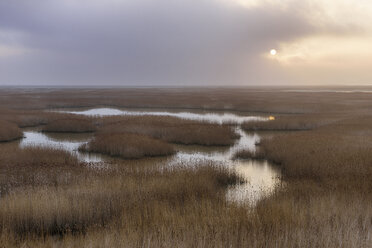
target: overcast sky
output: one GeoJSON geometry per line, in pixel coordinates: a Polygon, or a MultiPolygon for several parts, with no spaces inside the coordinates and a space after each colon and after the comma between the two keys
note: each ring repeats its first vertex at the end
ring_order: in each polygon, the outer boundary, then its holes
{"type": "Polygon", "coordinates": [[[355,84],[372,84],[372,1],[368,0],[0,0],[0,85],[126,85],[137,86],[160,85],[191,86],[217,85],[221,86],[252,85],[355,84]],[[276,56],[269,53],[273,48],[277,51],[276,56]]]}

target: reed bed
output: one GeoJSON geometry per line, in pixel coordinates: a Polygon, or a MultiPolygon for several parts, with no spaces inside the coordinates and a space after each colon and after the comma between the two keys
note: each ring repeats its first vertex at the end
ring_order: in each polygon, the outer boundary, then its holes
{"type": "Polygon", "coordinates": [[[371,154],[372,150],[372,146],[368,136],[371,132],[370,125],[372,122],[371,118],[359,118],[340,122],[311,131],[291,133],[275,136],[269,140],[262,140],[260,147],[268,158],[281,166],[287,177],[296,179],[301,178],[307,178],[316,180],[325,179],[332,179],[336,180],[350,178],[363,180],[372,176],[372,158],[371,154]]]}
{"type": "Polygon", "coordinates": [[[85,167],[73,156],[67,152],[59,150],[47,148],[33,147],[21,149],[13,146],[2,147],[0,151],[0,194],[6,194],[17,188],[28,186],[42,186],[65,185],[74,182],[80,178],[84,178],[84,175],[88,173],[85,167]]]}
{"type": "Polygon", "coordinates": [[[94,125],[92,120],[80,119],[75,118],[73,119],[61,119],[52,121],[47,124],[42,128],[43,132],[58,132],[73,133],[77,133],[94,132],[96,129],[95,125],[94,125]]]}
{"type": "Polygon", "coordinates": [[[107,134],[100,134],[95,136],[93,140],[88,143],[81,146],[79,150],[87,152],[92,152],[106,154],[111,156],[115,156],[127,159],[136,159],[146,157],[162,156],[171,155],[175,153],[175,151],[171,145],[163,141],[155,139],[142,135],[126,133],[111,133],[107,134]]]}
{"type": "Polygon", "coordinates": [[[23,133],[18,127],[18,126],[12,123],[5,121],[0,121],[0,142],[12,141],[13,140],[19,139],[23,137],[23,133]]]}
{"type": "MultiPolygon", "coordinates": [[[[104,244],[100,240],[96,245],[100,247],[122,247],[118,244],[129,246],[138,246],[142,243],[164,245],[176,242],[188,242],[187,238],[192,237],[192,242],[205,242],[200,237],[200,231],[211,234],[215,228],[223,228],[217,232],[222,234],[232,228],[240,232],[234,225],[243,221],[240,217],[249,218],[246,209],[228,205],[225,200],[225,190],[227,186],[242,182],[241,178],[226,168],[210,164],[198,164],[192,169],[181,165],[176,169],[150,170],[139,167],[133,168],[121,167],[117,170],[103,171],[97,174],[80,174],[81,179],[66,184],[46,185],[32,185],[26,184],[4,195],[0,201],[0,242],[7,247],[16,247],[26,244],[31,246],[41,247],[59,243],[63,247],[68,247],[62,243],[83,247],[91,246],[91,238],[96,235],[108,235],[104,244]],[[185,235],[184,231],[193,232],[185,235]],[[113,234],[117,237],[111,240],[113,234]],[[56,235],[60,238],[55,239],[56,235]]],[[[232,234],[227,242],[232,242],[236,239],[232,234]]],[[[233,230],[228,231],[231,235],[233,230]]]]}
{"type": "Polygon", "coordinates": [[[281,115],[275,116],[275,120],[265,121],[267,122],[258,121],[246,122],[242,124],[242,129],[246,131],[298,131],[309,130],[313,129],[335,122],[339,121],[342,117],[335,114],[331,115],[319,115],[310,114],[306,115],[281,115]]]}
{"type": "Polygon", "coordinates": [[[225,125],[213,124],[205,122],[186,120],[173,117],[143,116],[137,117],[113,117],[104,119],[98,132],[105,133],[132,133],[150,136],[156,139],[161,139],[168,142],[173,143],[189,145],[224,146],[232,145],[238,137],[231,125],[225,125]]]}

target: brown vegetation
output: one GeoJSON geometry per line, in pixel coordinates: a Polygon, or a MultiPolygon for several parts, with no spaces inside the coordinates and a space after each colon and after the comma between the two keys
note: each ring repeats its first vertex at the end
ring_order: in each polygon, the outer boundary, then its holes
{"type": "Polygon", "coordinates": [[[173,117],[143,116],[129,116],[125,117],[111,117],[103,119],[102,127],[98,130],[102,133],[132,133],[150,136],[156,139],[161,139],[168,142],[189,145],[205,145],[216,146],[231,145],[235,142],[237,135],[231,126],[227,125],[212,124],[204,122],[185,120],[173,117]]]}
{"type": "MultiPolygon", "coordinates": [[[[138,167],[121,167],[117,170],[102,171],[98,173],[78,173],[80,179],[66,184],[45,185],[41,186],[25,184],[10,192],[2,197],[0,207],[0,242],[7,247],[15,247],[25,244],[39,247],[48,246],[57,241],[51,235],[60,235],[63,248],[67,246],[80,247],[87,247],[95,235],[106,236],[104,240],[95,240],[97,247],[137,247],[143,244],[158,246],[176,245],[183,242],[190,245],[202,244],[207,240],[215,244],[222,241],[233,244],[239,242],[240,238],[235,238],[232,234],[240,229],[235,226],[248,218],[248,212],[243,208],[239,208],[226,204],[224,190],[227,186],[242,182],[240,178],[226,168],[208,165],[198,165],[193,169],[183,167],[176,169],[151,170],[138,167]],[[216,241],[212,229],[218,230],[221,235],[216,241]],[[226,233],[230,233],[229,238],[224,240],[226,233]],[[200,239],[200,232],[204,233],[204,238],[200,239]]],[[[40,170],[41,175],[45,172],[40,170]]],[[[46,172],[45,176],[50,174],[46,172]]]]}
{"type": "Polygon", "coordinates": [[[346,120],[329,125],[312,131],[289,133],[276,136],[269,140],[263,140],[260,147],[267,157],[276,163],[281,165],[287,177],[297,179],[304,178],[317,180],[322,179],[331,179],[366,178],[372,176],[372,155],[372,144],[370,140],[372,119],[370,118],[358,118],[356,119],[346,120]]]}
{"type": "Polygon", "coordinates": [[[79,150],[88,152],[92,152],[106,154],[112,156],[116,156],[128,159],[135,159],[152,156],[162,156],[174,154],[175,152],[172,146],[163,141],[154,139],[143,135],[124,133],[110,133],[108,134],[104,134],[96,135],[93,140],[88,143],[81,146],[79,150]]]}
{"type": "Polygon", "coordinates": [[[75,118],[73,119],[61,119],[52,121],[43,127],[43,131],[46,132],[62,132],[77,133],[88,132],[92,132],[96,129],[91,120],[79,119],[75,118]]]}
{"type": "MultiPolygon", "coordinates": [[[[106,106],[136,108],[163,108],[196,109],[232,111],[279,113],[313,113],[346,112],[370,113],[372,106],[369,93],[305,92],[291,92],[286,88],[274,88],[266,87],[252,88],[246,87],[244,88],[164,88],[159,89],[149,88],[93,89],[23,89],[0,89],[0,106],[15,109],[44,109],[106,106]]],[[[346,86],[337,90],[350,90],[346,86]]],[[[360,90],[366,89],[370,91],[370,87],[361,87],[360,90]]],[[[306,89],[314,90],[314,88],[301,88],[306,89]]],[[[317,89],[322,90],[322,86],[317,89]]],[[[353,86],[352,90],[357,89],[353,86]]]]}
{"type": "Polygon", "coordinates": [[[326,125],[330,123],[338,121],[340,117],[336,115],[328,116],[330,115],[280,115],[276,116],[274,120],[266,121],[258,121],[246,122],[242,124],[242,129],[248,131],[293,131],[310,130],[322,126],[326,125]]]}
{"type": "Polygon", "coordinates": [[[67,184],[72,182],[76,178],[81,176],[81,171],[85,171],[84,167],[79,163],[77,159],[67,152],[59,150],[42,148],[27,148],[21,149],[17,147],[7,146],[0,149],[0,189],[1,195],[16,188],[26,186],[26,185],[39,186],[62,184],[67,184]]]}
{"type": "Polygon", "coordinates": [[[5,121],[0,121],[0,142],[3,142],[15,140],[23,137],[23,133],[18,127],[18,126],[12,123],[5,121]]]}
{"type": "Polygon", "coordinates": [[[259,149],[258,149],[254,151],[248,150],[243,150],[237,151],[234,155],[234,159],[252,159],[261,160],[266,159],[266,157],[264,153],[259,149]]]}

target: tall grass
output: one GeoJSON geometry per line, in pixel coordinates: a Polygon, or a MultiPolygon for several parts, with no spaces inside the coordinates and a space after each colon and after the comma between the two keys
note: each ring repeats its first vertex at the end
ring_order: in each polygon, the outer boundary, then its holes
{"type": "MultiPolygon", "coordinates": [[[[219,226],[226,220],[232,228],[239,216],[235,216],[233,221],[230,218],[235,210],[241,216],[248,216],[246,211],[226,204],[224,190],[227,186],[241,182],[241,178],[228,169],[210,164],[202,164],[191,169],[181,166],[176,169],[150,170],[141,167],[104,171],[99,174],[88,174],[88,178],[80,174],[81,179],[66,185],[60,184],[39,186],[26,184],[21,188],[12,191],[0,198],[0,242],[8,247],[18,246],[24,242],[35,242],[39,240],[37,246],[48,245],[46,241],[54,235],[58,235],[65,240],[69,240],[69,234],[74,234],[73,239],[78,242],[85,242],[85,235],[92,235],[96,232],[107,231],[113,234],[118,232],[123,234],[121,243],[129,244],[140,244],[149,238],[161,242],[172,242],[172,235],[182,235],[177,238],[179,243],[183,238],[183,230],[191,230],[192,224],[203,227],[206,232],[211,224],[216,228],[228,228],[228,226],[219,226]],[[226,211],[231,212],[228,216],[222,214],[226,211]],[[168,239],[163,241],[162,236],[168,239]]],[[[192,235],[194,239],[201,234],[196,232],[202,229],[196,229],[192,235]]],[[[116,240],[106,240],[106,247],[110,246],[116,240]]]]}
{"type": "Polygon", "coordinates": [[[368,136],[364,136],[370,132],[370,126],[371,120],[356,119],[353,125],[346,125],[346,121],[338,123],[312,131],[294,133],[275,136],[271,139],[262,141],[260,147],[269,159],[280,165],[288,178],[305,178],[317,180],[324,179],[346,180],[350,178],[354,179],[359,178],[359,180],[368,178],[372,176],[372,158],[371,154],[372,150],[372,146],[368,136]],[[364,122],[364,125],[359,124],[364,122]],[[356,130],[357,125],[360,125],[356,130]]]}
{"type": "Polygon", "coordinates": [[[47,186],[64,185],[72,183],[88,174],[85,168],[77,159],[67,152],[53,149],[39,148],[38,147],[21,149],[17,147],[10,146],[0,148],[0,192],[2,195],[12,191],[17,188],[21,188],[25,186],[47,186]]]}

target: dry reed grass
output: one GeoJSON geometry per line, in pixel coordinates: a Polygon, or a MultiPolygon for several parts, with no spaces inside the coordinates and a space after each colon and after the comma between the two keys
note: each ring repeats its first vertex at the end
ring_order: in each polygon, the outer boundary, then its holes
{"type": "Polygon", "coordinates": [[[0,142],[3,142],[15,140],[23,137],[23,133],[18,127],[18,126],[12,123],[5,121],[0,121],[0,142]]]}
{"type": "Polygon", "coordinates": [[[92,121],[93,120],[79,119],[76,118],[72,119],[61,119],[52,121],[47,124],[42,128],[43,132],[60,132],[75,133],[94,132],[96,128],[95,127],[92,121]]]}
{"type": "Polygon", "coordinates": [[[228,125],[210,124],[210,123],[186,120],[173,117],[143,116],[137,117],[116,117],[106,118],[103,120],[102,127],[98,130],[102,133],[132,133],[145,135],[164,140],[168,142],[189,145],[225,146],[234,144],[237,136],[232,127],[228,125]]]}
{"type": "Polygon", "coordinates": [[[3,195],[17,188],[28,186],[49,186],[69,184],[82,177],[84,177],[81,175],[86,173],[84,166],[79,163],[77,159],[67,152],[59,150],[34,147],[36,148],[29,148],[21,149],[17,147],[9,146],[11,147],[2,147],[0,151],[0,193],[3,195]]]}
{"type": "MultiPolygon", "coordinates": [[[[176,169],[156,170],[149,170],[138,168],[128,168],[118,171],[108,171],[80,180],[68,185],[42,186],[43,187],[24,185],[24,189],[12,191],[0,199],[0,225],[1,229],[0,242],[8,247],[15,247],[25,242],[29,243],[36,242],[38,247],[48,244],[47,240],[57,234],[65,241],[72,238],[79,243],[84,242],[87,235],[106,230],[114,233],[119,232],[123,234],[121,242],[130,245],[139,244],[150,238],[157,242],[173,242],[171,237],[178,239],[175,235],[183,235],[183,229],[192,230],[192,224],[203,227],[204,231],[208,231],[210,224],[219,229],[220,224],[227,222],[229,226],[223,226],[224,230],[235,225],[241,215],[247,217],[247,212],[242,208],[227,205],[224,199],[224,189],[229,185],[242,182],[240,178],[232,172],[219,166],[209,164],[196,166],[192,171],[186,167],[176,169]],[[163,233],[168,239],[164,240],[155,233],[163,233]],[[224,211],[231,211],[229,215],[221,216],[224,211]],[[240,214],[234,217],[234,211],[240,214]]],[[[113,245],[114,240],[107,240],[105,247],[113,245]]],[[[200,235],[197,228],[193,233],[194,239],[200,235]]]]}
{"type": "Polygon", "coordinates": [[[309,130],[313,129],[338,121],[341,117],[337,115],[313,115],[307,114],[309,115],[282,115],[276,116],[274,120],[264,122],[258,121],[246,122],[242,124],[242,129],[248,131],[294,131],[309,130]]]}
{"type": "Polygon", "coordinates": [[[368,165],[372,164],[372,144],[369,139],[372,132],[370,126],[372,123],[372,118],[356,118],[358,119],[345,120],[311,131],[291,133],[275,136],[271,139],[262,141],[260,147],[268,158],[281,166],[287,177],[296,179],[301,178],[305,178],[317,180],[324,179],[341,179],[354,178],[365,179],[372,176],[372,167],[368,165]]]}
{"type": "Polygon", "coordinates": [[[92,152],[106,154],[112,156],[116,156],[128,159],[135,159],[152,156],[162,156],[171,155],[175,153],[175,151],[172,146],[163,141],[155,139],[142,135],[126,133],[110,133],[108,134],[100,134],[95,136],[94,139],[80,147],[79,150],[88,152],[92,152]]]}

